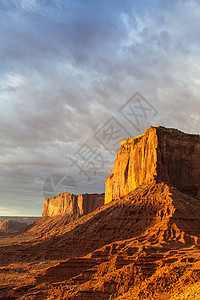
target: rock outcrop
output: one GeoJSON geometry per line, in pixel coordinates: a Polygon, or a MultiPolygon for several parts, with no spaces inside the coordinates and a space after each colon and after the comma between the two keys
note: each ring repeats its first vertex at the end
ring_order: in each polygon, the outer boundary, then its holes
{"type": "Polygon", "coordinates": [[[198,197],[199,191],[199,136],[184,134],[177,130],[160,127],[151,127],[144,135],[123,141],[111,175],[107,180],[107,188],[110,193],[112,201],[94,210],[103,201],[104,195],[82,195],[62,194],[54,198],[45,200],[43,215],[52,217],[38,219],[25,230],[19,234],[10,233],[11,239],[7,238],[1,239],[0,248],[0,299],[82,299],[97,300],[113,299],[117,300],[128,299],[148,300],[153,299],[168,299],[172,300],[185,299],[198,299],[200,282],[200,201],[198,197]],[[185,296],[178,297],[183,291],[185,296]],[[193,290],[184,292],[189,287],[193,290]]]}
{"type": "Polygon", "coordinates": [[[42,216],[45,217],[50,216],[63,215],[67,215],[75,217],[79,217],[90,213],[99,207],[100,207],[105,204],[104,203],[104,198],[105,194],[96,194],[98,193],[92,194],[84,194],[76,195],[68,193],[62,193],[57,196],[52,198],[50,198],[44,199],[43,212],[42,216]]]}
{"type": "Polygon", "coordinates": [[[28,224],[24,222],[20,222],[13,220],[6,220],[1,222],[0,223],[0,231],[18,231],[22,229],[23,229],[28,226],[28,224]]]}
{"type": "Polygon", "coordinates": [[[19,216],[21,217],[15,216],[0,216],[0,222],[7,221],[5,220],[10,220],[17,221],[21,223],[27,223],[29,225],[36,221],[36,220],[40,218],[41,217],[35,217],[19,216]]]}
{"type": "Polygon", "coordinates": [[[121,148],[118,152],[111,175],[106,179],[105,200],[105,204],[128,193],[143,184],[153,182],[164,182],[176,187],[181,191],[196,197],[200,197],[200,136],[198,135],[184,133],[176,129],[167,128],[159,126],[157,127],[151,127],[142,135],[120,141],[121,148]]]}
{"type": "Polygon", "coordinates": [[[19,236],[14,247],[7,248],[0,245],[0,268],[5,261],[9,261],[10,266],[15,266],[15,273],[7,273],[8,266],[5,267],[2,282],[14,276],[13,282],[16,282],[17,288],[6,286],[2,291],[2,299],[6,299],[10,288],[11,297],[18,299],[51,299],[53,294],[53,299],[96,299],[100,300],[113,299],[136,299],[140,300],[159,299],[170,299],[171,294],[200,280],[200,255],[199,251],[200,243],[200,201],[197,199],[163,183],[153,183],[140,186],[125,196],[110,202],[89,214],[69,223],[66,215],[49,218],[42,218],[36,221],[30,231],[23,233],[25,241],[19,243],[19,236]],[[30,271],[23,278],[19,272],[19,263],[25,265],[25,272],[30,271]],[[27,241],[28,236],[34,237],[34,229],[38,237],[27,241]],[[35,266],[35,271],[31,269],[29,261],[35,266]],[[42,227],[47,230],[42,232],[37,230],[42,227]]]}

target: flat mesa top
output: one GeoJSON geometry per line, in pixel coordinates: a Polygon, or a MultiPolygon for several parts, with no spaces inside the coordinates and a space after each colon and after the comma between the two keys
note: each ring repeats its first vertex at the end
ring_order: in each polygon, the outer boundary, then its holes
{"type": "Polygon", "coordinates": [[[133,141],[137,139],[141,139],[145,134],[148,134],[153,131],[157,133],[160,132],[162,132],[169,135],[170,136],[174,137],[178,137],[178,136],[182,139],[194,139],[199,142],[200,138],[200,135],[198,134],[185,133],[177,129],[173,128],[167,128],[163,126],[150,126],[150,128],[146,130],[145,129],[145,133],[140,135],[125,139],[120,142],[120,144],[121,146],[132,143],[133,141]]]}
{"type": "Polygon", "coordinates": [[[130,138],[125,139],[120,142],[120,144],[121,146],[127,144],[131,143],[132,141],[136,139],[140,138],[145,134],[143,134],[130,138]]]}

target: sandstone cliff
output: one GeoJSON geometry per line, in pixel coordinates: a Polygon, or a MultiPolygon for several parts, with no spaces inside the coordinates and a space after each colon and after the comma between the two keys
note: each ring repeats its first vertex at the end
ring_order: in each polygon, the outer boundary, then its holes
{"type": "MultiPolygon", "coordinates": [[[[177,189],[164,183],[153,183],[140,186],[124,196],[103,206],[89,214],[69,223],[64,221],[68,219],[66,215],[38,219],[32,228],[24,233],[25,242],[19,243],[12,248],[0,247],[0,264],[7,260],[17,267],[15,275],[22,285],[14,291],[11,286],[12,296],[34,299],[46,299],[50,298],[57,299],[88,299],[92,300],[121,299],[136,299],[140,300],[159,299],[170,299],[171,294],[200,280],[200,255],[199,251],[200,243],[200,201],[192,196],[182,193],[177,189]],[[29,277],[22,277],[18,270],[18,262],[25,262],[30,260],[36,264],[34,281],[27,283],[33,272],[28,264],[27,268],[31,273],[29,277]],[[30,233],[31,238],[38,233],[39,240],[26,241],[30,233]],[[10,255],[12,250],[16,255],[10,255]],[[41,273],[37,274],[39,268],[41,273]]],[[[8,288],[3,290],[4,295],[8,295],[8,288]]]]}
{"type": "Polygon", "coordinates": [[[62,194],[54,198],[45,200],[43,215],[53,215],[53,217],[41,218],[36,221],[25,230],[11,240],[4,238],[0,244],[0,299],[96,299],[100,300],[111,299],[119,300],[132,299],[145,300],[154,299],[198,299],[200,282],[200,200],[197,196],[199,192],[199,136],[184,134],[177,130],[160,127],[151,127],[144,135],[121,142],[121,149],[118,154],[112,174],[107,180],[107,190],[113,200],[95,210],[95,206],[99,204],[100,195],[82,195],[62,194]],[[193,289],[188,298],[188,292],[181,298],[176,294],[184,292],[189,287],[193,289]],[[83,215],[93,210],[90,214],[83,215]]]}
{"type": "Polygon", "coordinates": [[[79,217],[90,213],[99,207],[100,207],[105,204],[104,203],[104,194],[96,194],[98,193],[92,194],[84,194],[76,195],[68,193],[62,193],[57,196],[52,198],[50,198],[44,199],[43,212],[42,216],[45,217],[50,216],[63,215],[67,215],[75,217],[79,217]]]}
{"type": "Polygon", "coordinates": [[[196,197],[200,195],[200,136],[198,135],[184,133],[176,129],[167,128],[159,126],[157,127],[151,127],[142,135],[124,140],[120,142],[121,148],[117,154],[117,158],[114,164],[114,168],[106,181],[105,198],[105,203],[107,203],[114,199],[125,195],[140,185],[152,182],[160,182],[162,181],[176,187],[181,191],[196,197]]]}

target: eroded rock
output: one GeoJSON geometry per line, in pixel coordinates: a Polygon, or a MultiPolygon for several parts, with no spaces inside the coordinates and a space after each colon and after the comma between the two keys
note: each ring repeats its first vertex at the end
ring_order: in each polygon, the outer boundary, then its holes
{"type": "Polygon", "coordinates": [[[56,197],[44,199],[43,212],[42,216],[45,217],[49,216],[64,215],[71,215],[79,217],[92,212],[93,211],[104,204],[104,194],[96,194],[98,193],[92,194],[84,194],[76,195],[68,193],[62,193],[57,196],[56,197]]]}
{"type": "Polygon", "coordinates": [[[22,229],[23,229],[28,226],[28,224],[24,222],[21,222],[13,220],[6,220],[1,222],[0,223],[0,231],[18,231],[22,229]]]}
{"type": "Polygon", "coordinates": [[[195,196],[200,196],[200,136],[198,135],[184,133],[176,129],[167,128],[159,126],[157,127],[151,127],[142,135],[124,140],[120,142],[121,148],[118,152],[111,175],[106,179],[105,204],[117,198],[125,195],[134,189],[143,184],[149,183],[154,181],[157,182],[163,181],[178,188],[182,192],[195,196]]]}

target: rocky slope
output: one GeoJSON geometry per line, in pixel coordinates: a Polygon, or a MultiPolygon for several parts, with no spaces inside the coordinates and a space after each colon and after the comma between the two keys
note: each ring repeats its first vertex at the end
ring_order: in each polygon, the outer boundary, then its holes
{"type": "MultiPolygon", "coordinates": [[[[6,269],[12,270],[15,277],[6,291],[7,295],[11,295],[21,299],[62,299],[168,299],[180,290],[182,293],[188,284],[192,285],[198,282],[200,277],[200,201],[197,199],[163,183],[151,183],[137,188],[126,195],[99,208],[93,212],[78,219],[74,222],[65,224],[65,216],[57,216],[37,220],[32,228],[19,236],[19,239],[25,238],[21,243],[1,247],[0,256],[1,273],[6,269]],[[18,270],[22,262],[26,265],[27,277],[23,280],[18,270]],[[18,288],[16,288],[15,278],[19,278],[18,288]],[[27,240],[31,235],[33,239],[27,240]]],[[[5,295],[2,288],[2,295],[5,295]]]]}
{"type": "Polygon", "coordinates": [[[43,208],[43,212],[42,216],[44,217],[60,215],[66,215],[74,217],[79,217],[92,212],[93,211],[104,204],[104,194],[96,194],[98,193],[92,194],[84,194],[76,195],[68,193],[62,193],[57,196],[52,198],[45,199],[44,202],[43,208]]]}
{"type": "Polygon", "coordinates": [[[198,135],[187,134],[175,129],[160,127],[151,127],[142,135],[132,138],[124,140],[120,143],[121,147],[114,164],[114,168],[110,175],[106,181],[105,198],[105,203],[107,203],[118,197],[126,195],[129,192],[139,186],[148,182],[165,182],[176,187],[180,190],[193,196],[200,196],[200,136],[198,135]]]}
{"type": "MultiPolygon", "coordinates": [[[[116,190],[111,188],[112,192],[112,200],[88,214],[73,218],[68,214],[64,213],[39,219],[25,231],[16,237],[0,240],[0,295],[1,299],[47,299],[94,300],[98,299],[117,300],[125,299],[138,300],[194,299],[200,282],[200,200],[197,194],[198,187],[192,192],[191,183],[186,183],[186,190],[181,184],[176,186],[172,184],[174,179],[166,177],[158,167],[159,153],[164,153],[169,147],[166,142],[162,152],[158,146],[154,150],[154,138],[158,138],[159,132],[155,133],[155,128],[150,128],[148,135],[144,139],[144,149],[140,148],[138,155],[144,152],[143,157],[148,156],[150,160],[149,167],[146,163],[146,177],[142,177],[144,181],[139,185],[136,179],[140,180],[137,174],[143,167],[139,166],[132,180],[138,184],[134,186],[129,191],[125,191],[126,185],[123,180],[125,163],[122,158],[130,156],[129,161],[133,159],[130,154],[135,142],[127,146],[128,152],[125,147],[120,150],[112,173],[115,180],[113,184],[117,186],[116,190]],[[121,191],[118,184],[121,173],[121,191]],[[159,178],[157,174],[161,174],[159,178]],[[187,298],[183,298],[185,294],[187,298]]],[[[199,177],[199,157],[198,136],[194,136],[195,144],[191,151],[182,155],[184,161],[192,161],[193,186],[197,187],[195,176],[199,177]]],[[[175,171],[177,165],[177,169],[186,170],[177,163],[178,154],[170,154],[169,158],[163,154],[162,163],[175,171]]],[[[170,129],[159,128],[160,134],[170,141],[170,135],[174,136],[174,131],[170,129]]],[[[131,182],[132,173],[129,169],[126,175],[127,181],[131,182]]],[[[185,144],[180,139],[180,148],[185,144]]],[[[143,143],[140,136],[137,143],[143,143]]],[[[174,153],[172,147],[169,153],[174,153]]],[[[114,179],[109,178],[108,182],[114,179]]]]}

